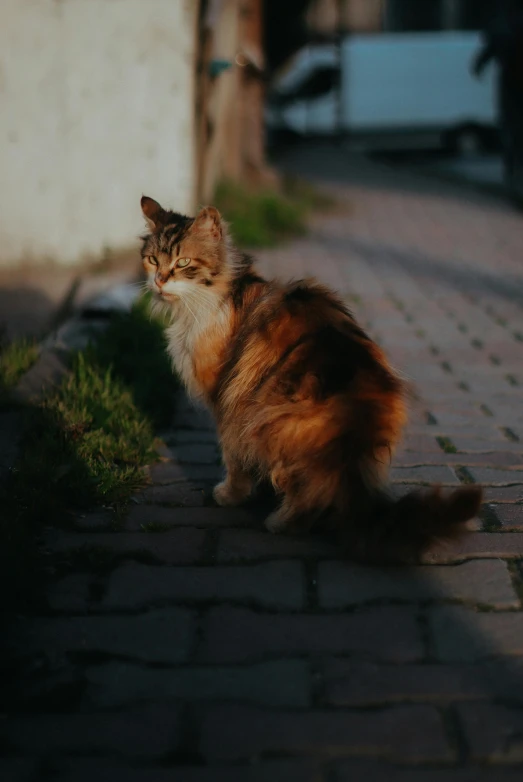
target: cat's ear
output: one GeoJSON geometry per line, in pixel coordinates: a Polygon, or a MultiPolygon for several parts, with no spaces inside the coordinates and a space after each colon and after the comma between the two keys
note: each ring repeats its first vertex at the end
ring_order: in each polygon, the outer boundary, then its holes
{"type": "Polygon", "coordinates": [[[222,239],[223,232],[220,213],[215,207],[209,206],[201,209],[194,221],[193,228],[198,231],[201,235],[205,235],[211,238],[216,242],[218,242],[222,239]]]}
{"type": "Polygon", "coordinates": [[[165,211],[158,202],[151,198],[146,196],[142,196],[141,201],[141,206],[143,214],[149,227],[152,231],[164,224],[166,213],[165,211]]]}

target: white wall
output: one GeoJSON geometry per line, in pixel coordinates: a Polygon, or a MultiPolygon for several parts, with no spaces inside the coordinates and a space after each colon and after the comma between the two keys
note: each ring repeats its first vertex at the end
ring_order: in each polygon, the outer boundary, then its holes
{"type": "Polygon", "coordinates": [[[143,192],[180,211],[192,211],[195,185],[195,134],[193,125],[197,0],[1,0],[0,45],[0,265],[50,259],[69,265],[102,252],[105,246],[118,249],[129,246],[144,226],[138,202],[143,192]]]}

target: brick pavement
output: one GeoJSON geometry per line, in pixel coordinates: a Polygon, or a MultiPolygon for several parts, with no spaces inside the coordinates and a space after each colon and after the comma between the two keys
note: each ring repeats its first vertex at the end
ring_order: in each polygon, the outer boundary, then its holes
{"type": "Polygon", "coordinates": [[[0,721],[1,746],[0,777],[10,781],[121,779],[127,782],[354,782],[516,782],[523,772],[523,467],[523,283],[520,217],[495,201],[357,163],[353,179],[335,187],[350,209],[317,220],[310,237],[262,257],[265,271],[286,276],[316,275],[340,290],[373,335],[386,347],[393,361],[414,383],[415,396],[410,426],[392,473],[397,492],[435,480],[450,486],[477,481],[487,485],[486,504],[469,537],[458,545],[435,548],[420,567],[375,569],[342,562],[332,543],[320,537],[273,538],[262,530],[262,507],[227,510],[211,506],[207,490],[222,472],[209,418],[181,401],[172,428],[164,434],[163,460],[151,469],[151,486],[137,498],[119,532],[102,513],[76,519],[77,531],[48,530],[45,543],[50,563],[59,575],[48,589],[48,609],[31,621],[19,618],[11,649],[25,673],[11,712],[0,721]]]}

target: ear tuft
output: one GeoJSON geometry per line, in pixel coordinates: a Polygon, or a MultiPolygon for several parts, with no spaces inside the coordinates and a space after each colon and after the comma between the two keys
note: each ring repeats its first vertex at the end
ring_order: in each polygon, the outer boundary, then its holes
{"type": "Polygon", "coordinates": [[[150,229],[154,230],[164,223],[164,220],[166,213],[159,203],[153,199],[144,195],[141,199],[141,207],[144,216],[150,229]]]}
{"type": "Polygon", "coordinates": [[[194,226],[198,231],[212,238],[215,242],[219,242],[221,240],[223,233],[221,221],[221,216],[218,210],[215,207],[209,206],[201,209],[195,219],[194,226]]]}

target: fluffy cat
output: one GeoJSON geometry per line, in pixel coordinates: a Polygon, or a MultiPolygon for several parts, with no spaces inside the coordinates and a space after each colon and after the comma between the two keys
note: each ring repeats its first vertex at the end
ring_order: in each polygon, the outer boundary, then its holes
{"type": "Polygon", "coordinates": [[[168,349],[176,369],[192,397],[202,400],[215,416],[227,473],[226,479],[214,488],[214,498],[219,505],[238,505],[247,500],[260,480],[269,479],[281,500],[280,507],[265,520],[266,528],[274,533],[321,523],[338,529],[351,557],[367,561],[416,561],[434,540],[453,537],[464,529],[464,523],[478,513],[482,495],[480,487],[461,487],[445,497],[437,488],[395,499],[386,490],[389,462],[406,420],[404,383],[390,367],[381,349],[370,339],[336,295],[313,280],[284,284],[263,279],[253,268],[252,260],[235,249],[217,209],[207,206],[193,219],[164,209],[154,200],[144,196],[140,204],[150,230],[143,238],[142,256],[149,286],[157,299],[170,309],[171,324],[167,329],[168,349]]]}

